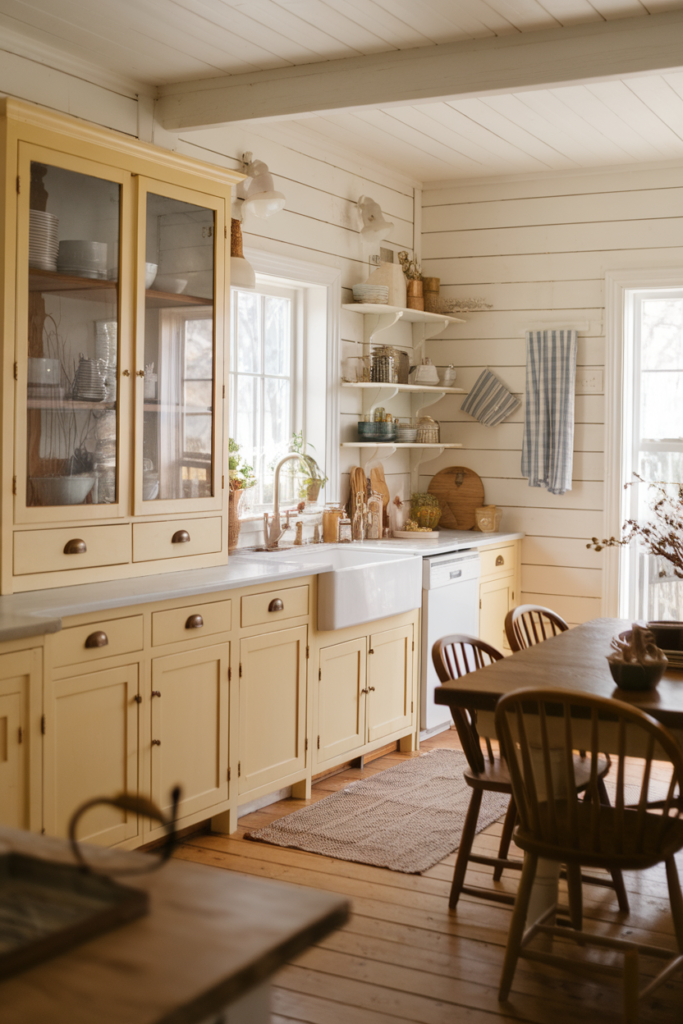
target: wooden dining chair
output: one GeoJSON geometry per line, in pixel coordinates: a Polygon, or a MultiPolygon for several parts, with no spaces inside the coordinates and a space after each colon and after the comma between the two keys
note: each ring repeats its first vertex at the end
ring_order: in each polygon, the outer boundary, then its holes
{"type": "Polygon", "coordinates": [[[521,605],[509,611],[505,619],[505,631],[510,648],[514,652],[526,649],[555,635],[568,630],[569,626],[559,615],[552,610],[542,606],[530,605],[521,605]]]}
{"type": "MultiPolygon", "coordinates": [[[[476,712],[451,705],[451,710],[460,741],[469,765],[463,775],[472,792],[458,851],[448,906],[454,910],[462,893],[509,904],[514,904],[514,895],[464,885],[468,862],[494,867],[493,880],[499,881],[505,868],[520,870],[523,865],[521,859],[509,859],[508,854],[517,815],[510,779],[505,762],[495,757],[490,740],[486,738],[486,758],[482,752],[480,739],[476,725],[476,712]],[[497,857],[471,854],[483,795],[485,791],[509,794],[511,798],[507,809],[497,857]]],[[[432,649],[432,659],[438,678],[442,684],[461,677],[503,658],[501,653],[480,639],[463,634],[452,634],[437,640],[432,649]]],[[[628,914],[629,906],[624,884],[620,874],[616,872],[613,877],[596,878],[586,877],[585,882],[614,888],[617,894],[620,909],[628,914]]],[[[590,775],[579,754],[576,754],[576,773],[578,790],[586,789],[590,775]]],[[[599,767],[599,782],[609,769],[609,761],[601,757],[599,767]]]]}
{"type": "Polygon", "coordinates": [[[499,699],[495,712],[496,731],[507,761],[519,819],[514,841],[525,853],[523,870],[509,932],[499,993],[500,1001],[507,1001],[519,957],[576,971],[582,968],[614,975],[616,969],[602,958],[591,963],[528,947],[537,934],[574,941],[583,947],[611,948],[623,954],[624,1024],[637,1024],[639,999],[650,995],[683,964],[683,899],[674,854],[683,848],[683,820],[674,796],[683,781],[683,753],[669,730],[631,704],[563,689],[529,688],[515,691],[499,699]],[[677,952],[628,940],[590,934],[582,929],[581,885],[576,883],[582,867],[641,871],[663,862],[665,866],[677,952]],[[570,891],[570,927],[558,927],[551,921],[557,905],[552,905],[535,921],[526,921],[539,858],[564,863],[574,883],[570,891]],[[600,750],[604,748],[607,729],[618,750],[615,806],[601,803],[598,786],[600,750]],[[658,814],[647,810],[654,760],[669,761],[673,769],[664,806],[658,814]],[[639,991],[638,953],[670,961],[659,974],[639,991]],[[587,800],[579,800],[574,749],[586,744],[590,773],[587,800]],[[635,784],[639,794],[636,806],[628,807],[625,800],[626,756],[629,749],[645,755],[642,760],[628,763],[629,788],[635,784]]]}

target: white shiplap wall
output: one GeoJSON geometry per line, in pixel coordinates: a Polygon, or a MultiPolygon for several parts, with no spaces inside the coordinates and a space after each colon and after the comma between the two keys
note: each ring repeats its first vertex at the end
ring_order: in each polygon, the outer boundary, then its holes
{"type": "MultiPolygon", "coordinates": [[[[511,391],[523,398],[525,367],[525,329],[555,325],[579,327],[574,476],[572,491],[557,497],[542,489],[530,488],[520,472],[524,406],[494,429],[482,426],[460,411],[461,399],[446,398],[436,407],[445,440],[464,442],[465,448],[457,460],[476,471],[484,479],[486,500],[504,507],[503,528],[521,530],[528,534],[523,546],[522,600],[551,606],[573,624],[601,615],[603,555],[585,549],[588,537],[603,536],[604,393],[582,393],[581,371],[604,367],[604,283],[606,270],[683,266],[683,178],[681,166],[656,169],[503,179],[433,188],[423,191],[423,272],[440,277],[446,297],[481,297],[494,305],[492,310],[466,314],[469,324],[450,330],[428,345],[434,362],[458,367],[458,384],[469,389],[483,368],[491,367],[511,391]]],[[[441,456],[440,465],[456,464],[452,457],[441,456]]]]}

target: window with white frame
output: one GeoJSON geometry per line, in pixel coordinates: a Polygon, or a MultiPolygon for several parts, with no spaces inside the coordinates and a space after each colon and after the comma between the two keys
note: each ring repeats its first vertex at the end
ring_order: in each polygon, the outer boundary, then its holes
{"type": "MultiPolygon", "coordinates": [[[[622,483],[629,483],[636,472],[646,483],[635,482],[622,491],[622,519],[637,519],[642,522],[648,518],[653,495],[646,482],[662,484],[671,494],[678,494],[683,484],[683,289],[653,289],[627,289],[625,317],[623,447],[624,455],[622,483]]],[[[634,542],[622,556],[620,612],[632,619],[683,619],[683,581],[676,580],[667,561],[649,554],[634,542]]]]}
{"type": "MultiPolygon", "coordinates": [[[[233,289],[230,373],[230,435],[241,447],[240,454],[254,470],[258,484],[247,492],[248,508],[254,512],[270,507],[273,499],[273,472],[275,463],[288,449],[294,432],[302,429],[298,383],[302,358],[300,334],[297,330],[298,289],[258,283],[255,290],[233,289]]],[[[294,481],[292,473],[283,473],[281,481],[281,501],[286,502],[294,499],[294,481]]]]}

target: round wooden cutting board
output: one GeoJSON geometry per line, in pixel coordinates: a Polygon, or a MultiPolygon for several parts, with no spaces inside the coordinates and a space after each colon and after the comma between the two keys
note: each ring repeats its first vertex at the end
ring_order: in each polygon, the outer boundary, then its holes
{"type": "Polygon", "coordinates": [[[428,487],[428,492],[436,496],[442,508],[442,516],[439,523],[439,527],[456,530],[469,530],[476,529],[475,516],[475,509],[484,506],[484,488],[480,477],[473,471],[465,467],[449,467],[435,474],[428,487]]]}

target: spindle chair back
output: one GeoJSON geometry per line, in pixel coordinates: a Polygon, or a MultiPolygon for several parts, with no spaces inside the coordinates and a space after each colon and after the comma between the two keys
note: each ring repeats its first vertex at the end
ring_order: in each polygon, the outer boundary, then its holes
{"type": "Polygon", "coordinates": [[[511,650],[515,652],[526,649],[567,630],[569,626],[559,615],[552,610],[542,606],[530,605],[520,605],[508,612],[505,621],[505,631],[511,650]]]}

